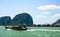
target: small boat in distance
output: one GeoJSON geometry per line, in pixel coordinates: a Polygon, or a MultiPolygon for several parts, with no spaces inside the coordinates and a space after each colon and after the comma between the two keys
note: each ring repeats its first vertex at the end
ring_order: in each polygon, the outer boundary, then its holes
{"type": "Polygon", "coordinates": [[[5,26],[6,29],[18,30],[27,30],[26,26],[5,26]]]}

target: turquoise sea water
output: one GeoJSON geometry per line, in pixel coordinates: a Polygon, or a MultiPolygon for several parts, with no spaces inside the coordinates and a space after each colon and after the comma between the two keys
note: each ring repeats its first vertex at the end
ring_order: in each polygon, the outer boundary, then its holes
{"type": "Polygon", "coordinates": [[[60,37],[60,27],[28,27],[28,30],[23,31],[11,30],[7,30],[3,27],[5,26],[0,26],[0,37],[60,37]]]}

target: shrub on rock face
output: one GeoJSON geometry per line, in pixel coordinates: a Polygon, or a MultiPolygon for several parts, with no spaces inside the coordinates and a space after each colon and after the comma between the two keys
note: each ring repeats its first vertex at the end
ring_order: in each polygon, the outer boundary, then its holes
{"type": "Polygon", "coordinates": [[[12,21],[12,24],[23,24],[32,25],[33,23],[32,17],[28,14],[26,13],[21,13],[23,14],[19,14],[14,17],[12,21]]]}
{"type": "Polygon", "coordinates": [[[4,17],[0,17],[0,24],[3,25],[9,25],[11,20],[11,17],[10,16],[6,16],[4,17]]]}

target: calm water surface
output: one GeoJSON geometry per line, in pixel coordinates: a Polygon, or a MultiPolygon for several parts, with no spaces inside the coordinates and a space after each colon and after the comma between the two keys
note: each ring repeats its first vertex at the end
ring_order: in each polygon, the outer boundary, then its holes
{"type": "Polygon", "coordinates": [[[60,27],[28,27],[28,30],[23,31],[11,30],[7,30],[3,27],[5,26],[0,26],[0,37],[60,37],[60,27]]]}

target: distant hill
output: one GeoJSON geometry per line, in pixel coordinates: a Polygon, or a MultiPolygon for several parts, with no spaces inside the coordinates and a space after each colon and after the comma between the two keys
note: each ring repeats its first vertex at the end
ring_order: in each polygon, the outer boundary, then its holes
{"type": "Polygon", "coordinates": [[[60,19],[57,20],[57,21],[52,24],[54,25],[60,25],[60,19]]]}

